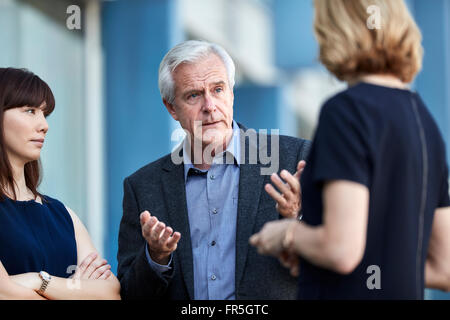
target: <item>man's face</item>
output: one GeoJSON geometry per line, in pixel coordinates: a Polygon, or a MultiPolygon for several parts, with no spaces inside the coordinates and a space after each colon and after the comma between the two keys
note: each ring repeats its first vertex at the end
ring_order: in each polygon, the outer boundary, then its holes
{"type": "Polygon", "coordinates": [[[220,58],[216,54],[212,54],[194,63],[184,63],[179,65],[173,73],[173,78],[175,85],[175,99],[173,104],[170,104],[166,101],[163,102],[174,119],[180,122],[182,128],[188,131],[192,137],[198,141],[202,140],[202,147],[212,144],[217,145],[221,144],[226,145],[231,137],[232,133],[233,109],[233,104],[234,96],[232,90],[229,86],[226,67],[220,58]]]}

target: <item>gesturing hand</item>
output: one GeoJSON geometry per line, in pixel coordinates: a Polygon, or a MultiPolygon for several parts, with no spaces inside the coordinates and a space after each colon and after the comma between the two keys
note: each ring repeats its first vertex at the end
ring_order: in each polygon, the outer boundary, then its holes
{"type": "Polygon", "coordinates": [[[277,187],[281,194],[270,184],[266,184],[265,187],[266,192],[276,201],[276,209],[281,215],[287,218],[297,218],[301,208],[301,192],[300,177],[307,163],[303,160],[297,164],[297,170],[294,175],[290,174],[287,170],[282,170],[280,174],[281,178],[275,173],[271,175],[271,182],[277,187]],[[283,182],[282,177],[287,183],[283,182]]]}
{"type": "Polygon", "coordinates": [[[169,257],[172,252],[176,250],[178,241],[179,241],[182,235],[178,232],[173,232],[172,228],[166,226],[163,222],[159,222],[157,218],[153,216],[152,217],[148,211],[143,211],[140,216],[140,219],[142,234],[146,241],[147,241],[149,253],[152,260],[156,263],[166,265],[169,261],[169,257]]]}

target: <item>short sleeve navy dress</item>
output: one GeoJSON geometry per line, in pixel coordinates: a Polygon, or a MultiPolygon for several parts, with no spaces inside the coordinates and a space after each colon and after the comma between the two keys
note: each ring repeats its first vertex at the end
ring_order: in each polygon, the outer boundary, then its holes
{"type": "Polygon", "coordinates": [[[310,225],[321,225],[323,216],[322,190],[324,182],[332,180],[347,180],[366,185],[370,193],[366,248],[361,262],[351,274],[343,275],[324,269],[302,260],[299,281],[299,299],[424,299],[424,269],[434,213],[436,208],[449,206],[448,170],[444,142],[437,126],[418,94],[410,91],[364,83],[360,83],[336,95],[327,101],[322,108],[309,159],[302,176],[302,202],[303,220],[310,225]],[[370,279],[374,274],[378,279],[378,285],[374,286],[374,278],[370,279]]]}
{"type": "Polygon", "coordinates": [[[13,275],[22,273],[46,271],[53,276],[67,278],[72,274],[77,263],[77,251],[73,223],[70,215],[64,205],[57,200],[44,195],[42,205],[34,200],[26,201],[16,201],[6,198],[0,201],[0,259],[9,275],[13,275]]]}

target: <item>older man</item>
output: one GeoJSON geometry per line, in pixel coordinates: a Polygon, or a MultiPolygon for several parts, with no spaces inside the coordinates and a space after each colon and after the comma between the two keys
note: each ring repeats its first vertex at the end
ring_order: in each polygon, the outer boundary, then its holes
{"type": "Polygon", "coordinates": [[[159,86],[163,102],[168,111],[187,133],[184,142],[173,153],[147,165],[124,180],[123,215],[119,232],[118,273],[122,289],[122,298],[216,299],[291,299],[296,297],[296,281],[276,258],[258,255],[255,249],[248,244],[249,237],[261,229],[265,222],[297,215],[300,208],[300,187],[299,178],[310,143],[304,140],[285,136],[256,134],[233,120],[234,63],[225,50],[218,45],[201,41],[186,41],[172,48],[161,62],[159,73],[159,86]],[[281,172],[282,180],[277,173],[282,168],[281,172]],[[278,187],[278,192],[270,183],[278,187]]]}

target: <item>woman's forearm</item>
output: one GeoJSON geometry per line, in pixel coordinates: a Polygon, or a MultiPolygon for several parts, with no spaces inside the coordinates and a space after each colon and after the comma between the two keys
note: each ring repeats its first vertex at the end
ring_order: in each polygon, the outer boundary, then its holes
{"type": "Polygon", "coordinates": [[[120,284],[116,278],[109,280],[96,280],[86,279],[78,280],[53,277],[45,290],[44,295],[47,299],[54,300],[120,300],[120,284]]]}
{"type": "Polygon", "coordinates": [[[431,259],[427,258],[425,266],[425,287],[432,289],[436,289],[447,292],[450,292],[450,272],[445,268],[440,268],[437,263],[431,259]]]}
{"type": "Polygon", "coordinates": [[[46,300],[38,294],[32,289],[28,287],[22,286],[14,282],[4,267],[0,260],[0,300],[46,300]]]}
{"type": "Polygon", "coordinates": [[[326,247],[324,230],[323,226],[313,227],[301,222],[296,224],[293,234],[293,245],[292,249],[297,255],[301,255],[303,257],[311,263],[319,266],[325,268],[330,268],[331,266],[330,257],[325,253],[327,252],[326,247]]]}
{"type": "MultiPolygon", "coordinates": [[[[109,279],[105,280],[79,279],[69,279],[57,277],[52,277],[45,290],[42,295],[46,298],[50,300],[116,300],[120,299],[120,285],[117,279],[112,275],[109,279]]],[[[42,283],[38,273],[33,273],[30,280],[27,285],[31,286],[33,290],[37,292],[40,288],[42,283]]]]}
{"type": "Polygon", "coordinates": [[[297,247],[297,253],[303,256],[314,264],[341,274],[348,274],[352,272],[362,260],[364,254],[366,242],[369,204],[369,191],[367,187],[361,184],[353,182],[340,180],[335,180],[325,184],[323,191],[323,223],[315,227],[309,226],[304,223],[299,224],[294,234],[296,239],[294,241],[297,247]]]}
{"type": "Polygon", "coordinates": [[[354,259],[350,256],[354,255],[348,253],[348,249],[338,241],[330,236],[330,233],[324,225],[312,227],[302,222],[298,223],[294,231],[293,249],[296,254],[302,256],[311,263],[320,267],[328,269],[338,273],[347,274],[351,272],[354,268],[354,259]]]}
{"type": "Polygon", "coordinates": [[[0,300],[48,300],[37,293],[37,292],[32,289],[21,286],[12,282],[7,283],[9,284],[0,283],[2,287],[0,291],[0,300]]]}
{"type": "Polygon", "coordinates": [[[426,287],[446,291],[450,291],[450,236],[448,231],[450,228],[450,207],[442,208],[436,209],[433,220],[431,236],[429,241],[427,258],[425,266],[425,281],[426,287]]]}

